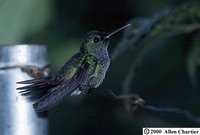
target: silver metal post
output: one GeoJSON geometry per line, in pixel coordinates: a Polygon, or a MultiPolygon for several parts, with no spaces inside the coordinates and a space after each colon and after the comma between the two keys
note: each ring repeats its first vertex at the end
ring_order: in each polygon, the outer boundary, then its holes
{"type": "Polygon", "coordinates": [[[15,82],[22,81],[28,79],[32,79],[28,75],[22,72],[20,68],[16,68],[6,69],[6,67],[22,65],[32,65],[41,67],[47,64],[47,50],[45,46],[39,45],[31,45],[26,44],[22,45],[12,45],[0,46],[0,68],[5,68],[4,70],[0,70],[0,135],[47,135],[48,131],[47,127],[48,125],[47,116],[39,114],[34,111],[32,107],[32,102],[28,101],[26,97],[21,96],[16,89],[19,85],[15,82]]]}

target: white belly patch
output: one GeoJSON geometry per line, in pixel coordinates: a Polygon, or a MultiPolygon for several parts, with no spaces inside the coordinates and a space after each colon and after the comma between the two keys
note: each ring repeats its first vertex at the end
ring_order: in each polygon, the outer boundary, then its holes
{"type": "Polygon", "coordinates": [[[78,90],[76,90],[69,96],[76,96],[80,94],[81,92],[81,91],[77,89],[78,90]]]}

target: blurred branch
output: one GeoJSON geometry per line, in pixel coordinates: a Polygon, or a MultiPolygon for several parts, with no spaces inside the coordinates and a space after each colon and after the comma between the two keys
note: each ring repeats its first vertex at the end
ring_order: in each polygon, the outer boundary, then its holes
{"type": "Polygon", "coordinates": [[[165,108],[157,107],[150,105],[146,105],[142,108],[157,112],[170,113],[176,113],[178,114],[183,115],[189,120],[193,122],[195,122],[199,124],[200,124],[200,117],[196,116],[193,115],[190,111],[181,109],[179,108],[167,108],[167,107],[165,108]]]}
{"type": "Polygon", "coordinates": [[[33,78],[41,78],[46,76],[48,71],[47,72],[48,68],[49,70],[50,64],[48,64],[42,67],[35,66],[31,65],[17,65],[11,66],[1,67],[0,70],[8,70],[13,69],[20,68],[22,72],[26,73],[28,75],[33,78]]]}
{"type": "Polygon", "coordinates": [[[144,99],[140,97],[136,94],[122,95],[117,96],[113,91],[109,90],[104,90],[105,92],[109,92],[113,97],[119,100],[121,100],[125,102],[127,102],[132,105],[132,107],[129,111],[129,114],[132,115],[138,110],[142,108],[142,109],[146,109],[152,111],[162,113],[174,113],[185,116],[187,119],[193,122],[200,124],[200,117],[198,116],[193,115],[190,111],[181,109],[179,108],[162,107],[158,107],[151,105],[147,104],[147,103],[144,99]]]}
{"type": "Polygon", "coordinates": [[[172,32],[175,31],[173,32],[184,33],[188,33],[192,32],[196,30],[200,30],[200,23],[196,23],[192,24],[177,24],[173,25],[175,24],[169,24],[161,27],[163,28],[160,28],[160,31],[165,31],[163,30],[172,32]]]}

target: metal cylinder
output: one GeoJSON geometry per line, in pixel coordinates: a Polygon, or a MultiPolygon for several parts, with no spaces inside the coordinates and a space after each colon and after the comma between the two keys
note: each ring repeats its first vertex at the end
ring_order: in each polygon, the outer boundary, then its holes
{"type": "Polygon", "coordinates": [[[47,50],[45,46],[41,45],[33,45],[26,44],[22,45],[6,45],[0,46],[0,68],[3,68],[3,70],[0,70],[0,135],[48,135],[48,122],[46,114],[42,115],[35,112],[32,107],[32,103],[27,98],[20,95],[16,89],[19,85],[15,82],[23,81],[31,78],[26,74],[22,72],[20,68],[11,68],[6,69],[6,67],[18,66],[23,65],[32,65],[41,67],[47,64],[47,50]]]}

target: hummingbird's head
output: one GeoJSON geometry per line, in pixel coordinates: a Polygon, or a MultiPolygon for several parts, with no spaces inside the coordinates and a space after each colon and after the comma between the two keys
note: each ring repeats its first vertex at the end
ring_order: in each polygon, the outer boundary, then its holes
{"type": "Polygon", "coordinates": [[[87,33],[86,34],[83,39],[81,47],[81,50],[90,54],[94,54],[95,55],[98,51],[102,51],[107,49],[109,42],[110,37],[108,37],[107,39],[106,34],[105,32],[93,31],[91,31],[87,33]]]}
{"type": "Polygon", "coordinates": [[[91,31],[86,34],[83,39],[81,46],[81,51],[94,55],[101,54],[101,53],[106,51],[107,53],[107,49],[109,42],[109,40],[112,36],[113,35],[118,32],[127,27],[131,25],[129,24],[127,25],[126,25],[109,33],[96,31],[91,31]]]}

